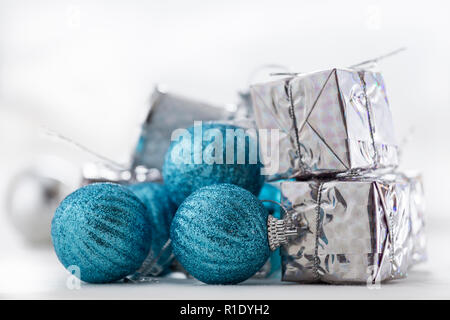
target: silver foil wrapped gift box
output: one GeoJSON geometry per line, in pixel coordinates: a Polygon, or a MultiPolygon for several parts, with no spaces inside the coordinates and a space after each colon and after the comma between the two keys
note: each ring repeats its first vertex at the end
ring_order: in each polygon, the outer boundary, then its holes
{"type": "Polygon", "coordinates": [[[276,140],[261,141],[261,148],[266,148],[272,152],[262,152],[262,158],[265,164],[271,163],[270,167],[275,168],[270,174],[275,177],[306,176],[347,172],[356,172],[369,169],[393,167],[397,166],[397,149],[392,120],[383,79],[379,72],[349,69],[333,69],[324,71],[296,75],[276,81],[253,85],[251,91],[255,118],[258,129],[279,129],[279,136],[276,140]],[[273,153],[279,154],[278,162],[273,153]]]}
{"type": "MultiPolygon", "coordinates": [[[[411,211],[411,189],[417,180],[396,174],[379,177],[359,177],[331,180],[289,181],[281,183],[282,203],[289,209],[283,218],[299,230],[298,234],[282,247],[282,277],[283,281],[342,283],[373,283],[405,277],[409,267],[420,260],[418,256],[424,257],[424,245],[417,242],[419,234],[423,234],[423,225],[411,211]],[[413,224],[417,224],[417,229],[413,230],[413,224]]],[[[417,192],[415,197],[422,197],[417,192]]]]}
{"type": "Polygon", "coordinates": [[[133,155],[132,165],[132,169],[139,166],[143,166],[147,168],[154,168],[161,170],[164,160],[165,153],[168,149],[171,142],[171,136],[174,130],[183,128],[187,128],[194,125],[194,121],[205,121],[226,120],[230,119],[232,113],[223,107],[218,107],[178,95],[166,92],[156,87],[152,95],[150,109],[141,131],[140,137],[133,155]]]}

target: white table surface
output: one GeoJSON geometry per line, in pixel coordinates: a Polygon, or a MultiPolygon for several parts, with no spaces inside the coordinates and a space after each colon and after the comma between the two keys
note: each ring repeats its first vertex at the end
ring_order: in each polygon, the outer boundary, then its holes
{"type": "Polygon", "coordinates": [[[383,283],[379,289],[369,289],[363,285],[340,286],[326,285],[308,285],[282,282],[277,278],[262,280],[249,280],[239,285],[227,286],[206,285],[192,279],[172,279],[164,278],[152,283],[122,283],[99,285],[81,283],[80,289],[69,289],[66,284],[68,274],[58,261],[51,247],[31,248],[24,245],[15,236],[3,237],[0,254],[0,298],[13,299],[19,298],[28,299],[226,299],[344,299],[450,299],[450,259],[448,246],[450,237],[448,230],[449,222],[429,226],[429,260],[429,261],[412,269],[407,279],[383,283]]]}

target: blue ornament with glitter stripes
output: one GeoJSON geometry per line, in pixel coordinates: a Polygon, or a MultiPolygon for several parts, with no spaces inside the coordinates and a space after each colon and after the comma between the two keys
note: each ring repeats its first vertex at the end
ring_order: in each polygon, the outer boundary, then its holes
{"type": "Polygon", "coordinates": [[[163,275],[167,273],[172,260],[172,251],[170,245],[162,251],[166,243],[169,239],[171,223],[177,209],[177,207],[170,197],[166,186],[162,184],[150,182],[146,182],[128,186],[143,203],[146,207],[146,215],[150,222],[152,231],[152,243],[149,255],[146,259],[146,263],[155,263],[148,273],[154,276],[163,275]],[[157,262],[153,260],[157,258],[157,262]]]}
{"type": "Polygon", "coordinates": [[[65,198],[56,210],[52,223],[51,232],[54,248],[57,256],[65,268],[75,266],[79,268],[80,272],[79,276],[81,280],[93,283],[104,283],[117,281],[134,272],[140,267],[150,250],[152,236],[150,223],[147,217],[146,208],[133,192],[127,188],[114,183],[97,183],[82,187],[65,198]]]}
{"type": "Polygon", "coordinates": [[[280,189],[273,185],[269,183],[265,183],[262,188],[258,196],[258,199],[263,200],[270,200],[275,202],[263,202],[263,204],[271,215],[273,215],[275,218],[280,219],[281,217],[280,207],[279,203],[281,202],[281,194],[280,189]],[[278,203],[273,203],[276,202],[278,203]]]}
{"type": "Polygon", "coordinates": [[[162,172],[164,180],[177,206],[194,191],[202,187],[214,184],[225,183],[236,184],[257,196],[264,182],[264,178],[261,174],[262,163],[260,161],[257,148],[257,141],[251,137],[245,134],[245,130],[240,127],[228,124],[212,123],[207,123],[200,125],[195,125],[189,128],[178,139],[172,142],[166,154],[162,172]],[[227,135],[227,131],[236,134],[232,136],[227,135]]]}
{"type": "Polygon", "coordinates": [[[197,279],[208,284],[234,284],[244,281],[256,273],[263,265],[269,257],[270,253],[267,231],[267,224],[268,212],[259,200],[250,192],[237,186],[229,184],[220,184],[203,187],[191,194],[180,206],[171,225],[171,235],[173,251],[177,259],[188,272],[197,279]]]}

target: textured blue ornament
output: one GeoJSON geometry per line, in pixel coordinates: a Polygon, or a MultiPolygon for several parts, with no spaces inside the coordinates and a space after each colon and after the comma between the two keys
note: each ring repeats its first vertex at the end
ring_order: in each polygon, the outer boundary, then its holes
{"type": "Polygon", "coordinates": [[[232,125],[214,123],[191,127],[186,130],[189,134],[188,138],[182,137],[172,143],[166,155],[162,173],[165,183],[168,187],[174,200],[178,205],[194,191],[202,187],[214,184],[227,183],[234,184],[248,190],[254,194],[258,194],[264,182],[264,177],[259,173],[262,167],[257,150],[255,154],[256,163],[250,163],[252,159],[250,143],[256,145],[256,141],[249,137],[245,137],[245,148],[238,147],[241,140],[236,137],[227,139],[226,129],[232,130],[245,129],[232,125]],[[234,159],[231,164],[227,164],[227,144],[230,151],[234,145],[234,159]],[[214,132],[221,132],[222,141],[215,140],[214,132]],[[212,163],[219,158],[223,159],[223,163],[212,163]],[[237,159],[245,159],[244,163],[239,164],[237,159]],[[185,154],[179,150],[188,150],[185,154]],[[197,129],[201,127],[201,132],[197,129]]]}
{"type": "Polygon", "coordinates": [[[73,265],[78,266],[80,270],[80,279],[87,282],[98,283],[114,282],[136,271],[142,264],[150,249],[151,243],[151,227],[149,221],[146,217],[146,209],[143,203],[128,189],[119,185],[110,183],[97,183],[80,188],[65,198],[57,209],[53,218],[51,231],[54,248],[59,259],[66,268],[73,265]]]}
{"type": "MultiPolygon", "coordinates": [[[[157,183],[148,182],[128,186],[144,204],[147,209],[146,213],[151,225],[152,233],[152,242],[150,254],[146,261],[151,261],[159,255],[163,247],[169,239],[171,223],[177,209],[177,207],[171,199],[166,186],[157,183]]],[[[157,275],[164,274],[167,270],[171,261],[170,257],[172,252],[170,245],[160,256],[156,266],[162,269],[158,271],[153,267],[153,275],[157,275]]]]}
{"type": "Polygon", "coordinates": [[[191,194],[182,204],[175,215],[171,228],[171,235],[173,251],[177,259],[190,274],[201,281],[210,284],[234,284],[246,280],[257,272],[267,260],[270,254],[267,231],[267,211],[258,199],[250,192],[237,186],[229,184],[221,184],[204,187],[191,194]]]}

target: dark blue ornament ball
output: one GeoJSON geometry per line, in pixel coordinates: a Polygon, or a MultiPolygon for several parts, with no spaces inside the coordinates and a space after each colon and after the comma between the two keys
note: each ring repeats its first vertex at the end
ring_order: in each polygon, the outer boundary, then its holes
{"type": "Polygon", "coordinates": [[[267,232],[267,211],[258,199],[250,192],[237,186],[229,184],[222,184],[203,187],[189,196],[178,209],[171,226],[171,235],[173,251],[176,257],[183,267],[193,276],[203,282],[210,284],[235,284],[245,280],[252,276],[263,266],[270,254],[267,232]]]}
{"type": "Polygon", "coordinates": [[[234,184],[248,190],[254,194],[258,194],[264,182],[264,177],[260,173],[262,166],[258,154],[256,140],[248,136],[230,136],[227,140],[227,131],[244,133],[244,129],[233,125],[212,123],[187,128],[188,135],[182,136],[177,140],[172,142],[166,155],[162,173],[165,183],[168,187],[174,200],[178,205],[194,191],[202,187],[214,184],[227,183],[234,184]],[[218,133],[222,138],[216,138],[218,133]],[[243,147],[242,141],[245,141],[245,147],[243,147]],[[227,159],[227,149],[228,151],[228,162],[227,159]],[[233,154],[229,150],[234,150],[233,154]]]}
{"type": "Polygon", "coordinates": [[[152,243],[150,253],[145,262],[152,262],[154,258],[158,258],[155,266],[150,271],[152,275],[161,275],[167,272],[171,262],[172,251],[170,246],[165,249],[163,253],[160,253],[169,238],[170,232],[170,225],[177,209],[177,207],[171,199],[166,186],[157,183],[147,182],[128,186],[144,204],[146,207],[146,214],[148,219],[149,219],[152,231],[152,243]]]}
{"type": "Polygon", "coordinates": [[[128,189],[119,185],[110,183],[97,183],[80,188],[65,198],[57,209],[52,222],[51,235],[56,254],[64,267],[77,266],[80,271],[79,278],[84,281],[94,283],[104,283],[116,281],[136,271],[141,265],[149,252],[151,244],[151,228],[144,204],[128,189]]]}

